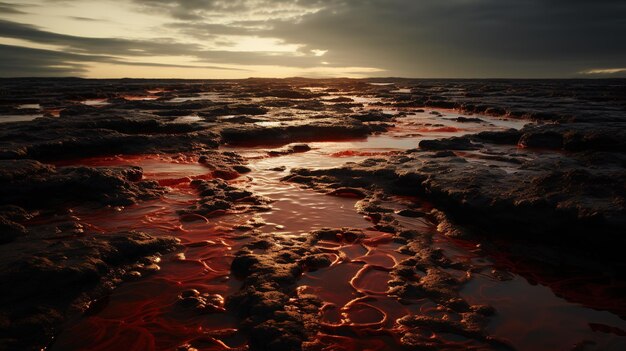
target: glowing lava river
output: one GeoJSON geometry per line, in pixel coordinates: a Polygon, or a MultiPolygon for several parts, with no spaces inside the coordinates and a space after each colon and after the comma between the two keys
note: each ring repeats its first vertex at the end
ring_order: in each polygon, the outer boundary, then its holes
{"type": "MultiPolygon", "coordinates": [[[[282,154],[264,146],[225,146],[219,151],[239,153],[246,159],[250,172],[237,177],[226,177],[229,185],[268,199],[269,209],[257,212],[244,204],[207,216],[178,214],[200,200],[193,180],[209,180],[222,177],[198,162],[198,155],[166,155],[112,156],[57,162],[58,166],[71,165],[108,166],[134,165],[142,168],[144,179],[155,180],[169,189],[162,198],[124,207],[111,207],[97,210],[75,207],[72,213],[83,226],[101,235],[127,230],[139,230],[155,236],[167,235],[179,238],[183,248],[174,253],[151,257],[141,271],[126,273],[123,282],[105,298],[92,302],[84,314],[68,322],[51,345],[50,350],[242,350],[248,349],[249,331],[242,326],[254,311],[243,317],[225,306],[224,301],[237,294],[246,282],[232,271],[233,261],[243,252],[250,256],[265,255],[271,259],[279,257],[281,245],[288,247],[290,242],[303,243],[311,232],[318,232],[314,246],[319,258],[329,264],[304,266],[293,288],[294,300],[314,296],[321,301],[314,313],[317,329],[302,348],[313,350],[410,350],[411,340],[430,349],[491,349],[554,350],[566,345],[581,351],[589,344],[596,349],[626,349],[626,321],[609,312],[592,309],[577,301],[563,297],[555,286],[566,282],[556,279],[550,282],[544,275],[536,280],[528,278],[538,270],[526,269],[508,257],[475,242],[450,238],[439,232],[437,221],[431,216],[411,215],[430,212],[433,205],[418,196],[379,196],[376,205],[388,209],[385,215],[404,231],[420,233],[419,245],[400,240],[378,224],[378,219],[363,214],[364,195],[348,190],[330,195],[284,179],[294,167],[316,170],[340,167],[349,162],[360,162],[378,155],[391,155],[416,147],[419,140],[475,133],[486,129],[468,129],[466,124],[448,123],[446,127],[411,126],[412,118],[429,118],[429,111],[405,117],[389,132],[357,140],[309,142],[309,151],[282,154]],[[401,279],[418,281],[427,275],[431,284],[442,286],[415,285],[429,292],[422,298],[405,297],[407,288],[396,282],[401,279]],[[436,259],[433,264],[403,275],[400,265],[427,253],[436,259]],[[465,326],[478,314],[485,315],[486,337],[465,326]],[[451,297],[468,306],[466,312],[452,311],[437,300],[451,297]],[[274,256],[268,256],[262,242],[274,248],[274,256]],[[331,235],[320,234],[325,228],[340,228],[331,235]]],[[[493,129],[520,128],[523,123],[495,118],[489,121],[493,129]]],[[[484,162],[484,158],[472,158],[469,150],[465,154],[471,162],[484,162]]],[[[521,157],[533,157],[531,152],[519,150],[521,157]]]]}

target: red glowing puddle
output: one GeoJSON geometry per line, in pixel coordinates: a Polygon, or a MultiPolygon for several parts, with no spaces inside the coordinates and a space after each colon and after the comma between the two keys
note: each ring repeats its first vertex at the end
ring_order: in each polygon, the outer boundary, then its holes
{"type": "Polygon", "coordinates": [[[378,151],[380,152],[372,151],[362,151],[346,150],[330,154],[331,157],[369,157],[384,156],[388,156],[393,155],[399,153],[396,151],[378,151]]]}
{"type": "MultiPolygon", "coordinates": [[[[625,339],[614,335],[607,337],[606,332],[622,326],[624,322],[611,313],[594,311],[557,297],[546,287],[534,286],[519,276],[513,275],[515,284],[486,280],[481,276],[476,276],[468,285],[463,294],[471,303],[492,305],[500,311],[489,329],[494,336],[510,341],[513,346],[523,350],[554,349],[554,345],[572,345],[584,339],[594,340],[607,349],[620,350],[625,339]],[[502,290],[497,293],[480,298],[475,289],[488,288],[490,284],[502,290]],[[515,323],[518,316],[533,315],[533,319],[524,319],[526,323],[515,323]],[[561,308],[545,309],[546,304],[557,303],[561,308]],[[542,335],[532,336],[543,330],[547,331],[542,335]],[[545,313],[551,314],[551,318],[542,318],[545,313]],[[501,321],[508,321],[508,326],[501,321]]],[[[364,260],[360,263],[351,261],[364,255],[358,244],[339,249],[350,261],[334,264],[330,269],[307,273],[301,281],[301,291],[315,293],[328,303],[323,316],[325,323],[355,328],[372,323],[382,322],[376,308],[365,308],[359,311],[359,324],[350,319],[350,309],[345,307],[351,302],[366,297],[371,305],[385,307],[380,309],[389,316],[384,323],[388,329],[388,334],[393,335],[392,321],[409,313],[438,315],[431,301],[417,302],[413,305],[402,305],[384,294],[387,276],[383,256],[392,252],[381,248],[374,249],[371,257],[375,262],[364,260]],[[363,271],[367,262],[377,268],[363,271]]],[[[261,182],[255,190],[262,192],[271,187],[276,177],[286,174],[282,171],[267,171],[282,166],[289,168],[303,167],[316,169],[342,166],[347,161],[357,162],[369,157],[416,147],[420,140],[454,135],[458,136],[473,132],[521,127],[526,122],[503,119],[484,118],[488,123],[462,123],[446,120],[446,124],[451,126],[420,130],[423,135],[415,135],[416,128],[423,128],[423,120],[442,119],[455,115],[455,111],[447,111],[439,115],[433,115],[427,112],[399,119],[398,126],[388,133],[361,140],[338,142],[319,142],[309,143],[313,151],[276,158],[259,157],[259,150],[236,150],[253,156],[256,174],[264,174],[267,181],[261,182]]],[[[425,219],[396,217],[405,228],[434,232],[436,228],[425,219]]],[[[326,331],[320,338],[329,338],[342,345],[350,345],[348,349],[365,349],[358,341],[365,338],[361,332],[358,337],[334,336],[326,331]]],[[[393,343],[394,338],[390,338],[385,345],[375,349],[397,349],[399,345],[393,343]]],[[[380,334],[372,332],[365,339],[374,343],[383,339],[380,334]]],[[[490,266],[483,257],[474,257],[470,260],[477,265],[490,266]]],[[[300,209],[293,211],[293,218],[301,217],[302,213],[300,209]]],[[[467,276],[466,271],[457,271],[452,275],[467,276]]],[[[464,255],[470,255],[470,250],[460,247],[464,255]]],[[[302,203],[297,194],[295,204],[302,203]]],[[[429,204],[424,204],[426,213],[430,208],[429,204]]],[[[305,206],[302,210],[309,211],[305,206]]],[[[393,208],[392,204],[385,204],[393,208]]]]}
{"type": "MultiPolygon", "coordinates": [[[[200,340],[217,350],[225,350],[225,345],[236,346],[245,342],[243,338],[236,333],[236,318],[228,314],[199,314],[186,310],[177,304],[178,296],[183,289],[195,288],[202,291],[215,291],[225,295],[236,291],[232,284],[210,285],[183,283],[162,278],[150,278],[138,282],[125,284],[117,289],[107,300],[99,303],[107,304],[99,310],[97,306],[87,312],[87,316],[75,323],[69,325],[56,341],[52,350],[162,350],[175,349],[181,345],[192,342],[197,344],[200,340]]],[[[206,280],[212,278],[205,275],[206,280]]]]}
{"type": "Polygon", "coordinates": [[[356,199],[327,196],[310,190],[306,190],[294,184],[279,182],[282,172],[259,170],[255,170],[247,181],[245,187],[258,194],[269,197],[274,200],[271,211],[258,214],[268,225],[259,229],[270,232],[283,232],[293,234],[305,233],[315,229],[326,227],[332,227],[343,226],[355,228],[366,228],[372,225],[354,210],[356,199]]]}
{"type": "Polygon", "coordinates": [[[520,350],[553,350],[586,342],[593,342],[593,349],[602,350],[626,350],[626,334],[622,334],[626,329],[626,322],[613,314],[607,312],[597,311],[568,302],[558,297],[547,287],[539,285],[531,285],[523,278],[515,275],[512,280],[503,282],[495,281],[483,276],[477,276],[463,289],[463,296],[472,303],[489,303],[498,311],[487,330],[509,341],[520,350]],[[593,324],[609,327],[607,329],[617,331],[594,330],[593,324]]]}
{"type": "MultiPolygon", "coordinates": [[[[565,299],[556,295],[553,284],[547,286],[529,282],[528,280],[503,268],[508,266],[512,263],[504,258],[507,262],[500,262],[499,258],[484,257],[475,253],[475,247],[473,243],[460,240],[453,240],[439,235],[437,241],[448,257],[455,258],[471,262],[474,266],[483,267],[480,273],[474,274],[472,278],[465,286],[460,294],[472,304],[488,304],[494,307],[497,311],[488,328],[489,332],[511,343],[518,350],[546,350],[569,349],[577,345],[586,345],[595,350],[626,350],[626,321],[612,313],[593,309],[565,299]],[[498,275],[504,274],[509,276],[510,280],[495,279],[494,273],[498,275]]],[[[569,285],[571,289],[585,291],[597,289],[592,280],[579,279],[580,284],[569,285]]],[[[582,303],[589,301],[591,305],[597,305],[595,296],[591,294],[586,296],[579,295],[573,300],[582,303]]],[[[536,277],[541,281],[546,281],[544,271],[527,271],[522,268],[525,274],[536,277]]],[[[564,295],[571,296],[574,291],[568,291],[564,295]]],[[[610,301],[604,301],[606,306],[610,309],[610,301]]],[[[534,269],[541,270],[541,266],[534,269]]]]}
{"type": "Polygon", "coordinates": [[[70,322],[53,346],[52,350],[73,350],[78,349],[101,350],[157,350],[172,349],[189,342],[205,344],[219,350],[226,349],[224,345],[239,346],[245,339],[236,330],[236,318],[229,314],[201,314],[181,308],[177,303],[179,294],[186,290],[195,289],[203,293],[227,296],[239,289],[239,283],[230,278],[230,263],[233,256],[232,252],[240,248],[244,241],[238,240],[230,228],[244,220],[235,216],[226,216],[210,223],[199,222],[181,223],[176,211],[194,201],[192,194],[168,194],[165,199],[146,202],[120,210],[106,209],[99,212],[82,213],[76,210],[76,214],[84,225],[106,232],[132,229],[145,231],[154,235],[170,235],[180,238],[185,247],[181,252],[164,256],[159,264],[161,269],[133,283],[127,283],[114,290],[109,298],[99,303],[83,317],[75,321],[70,322]],[[82,335],[78,340],[74,335],[82,335]]]}
{"type": "MultiPolygon", "coordinates": [[[[229,277],[232,253],[244,244],[230,228],[251,219],[252,215],[230,215],[203,222],[181,223],[175,211],[197,200],[194,192],[182,181],[164,198],[121,209],[106,209],[99,212],[76,212],[81,221],[104,233],[124,229],[144,230],[156,235],[175,235],[187,245],[182,253],[162,257],[161,270],[139,281],[125,284],[115,290],[107,300],[95,306],[83,317],[69,324],[53,346],[53,350],[91,349],[96,350],[162,350],[202,339],[208,349],[221,350],[242,344],[244,337],[230,328],[236,328],[237,322],[232,316],[221,314],[198,316],[178,309],[175,303],[181,291],[192,288],[208,293],[226,296],[237,290],[239,283],[229,277]]],[[[398,245],[385,239],[384,234],[368,231],[368,239],[358,244],[320,243],[336,261],[330,268],[306,273],[300,282],[300,293],[313,292],[326,301],[322,319],[324,327],[319,339],[352,350],[397,350],[399,332],[394,321],[408,314],[440,315],[434,302],[424,299],[405,305],[386,295],[389,269],[405,256],[397,252],[398,245]]],[[[253,172],[232,182],[275,200],[272,211],[255,215],[258,221],[267,223],[261,230],[296,235],[324,226],[366,228],[372,225],[354,211],[355,200],[327,196],[279,181],[287,172],[272,169],[282,166],[320,168],[341,166],[347,161],[359,161],[373,155],[416,147],[420,138],[401,126],[389,134],[371,137],[366,140],[313,142],[311,152],[271,158],[263,156],[260,148],[237,148],[233,150],[251,157],[253,172]],[[339,153],[344,157],[327,157],[339,153]]],[[[515,347],[528,350],[549,349],[554,345],[571,344],[582,339],[596,340],[607,349],[619,349],[624,339],[605,332],[622,327],[623,321],[608,312],[598,312],[569,303],[553,295],[548,288],[532,285],[516,275],[511,282],[498,282],[477,275],[462,292],[470,302],[493,304],[499,311],[490,328],[494,336],[510,340],[515,347]]],[[[146,179],[188,179],[206,174],[207,169],[184,156],[145,155],[133,157],[86,159],[83,164],[94,166],[110,166],[132,164],[144,167],[146,179]]],[[[446,255],[464,255],[477,264],[491,265],[484,257],[471,257],[470,249],[445,241],[446,255]]],[[[435,232],[433,225],[423,218],[397,218],[405,228],[435,232]]],[[[427,138],[439,137],[439,132],[431,132],[427,138]]]]}
{"type": "MultiPolygon", "coordinates": [[[[528,122],[518,120],[479,116],[485,123],[470,123],[458,122],[453,119],[462,115],[452,110],[444,110],[435,115],[431,109],[423,112],[411,112],[404,116],[398,116],[393,126],[386,133],[359,139],[316,141],[307,144],[313,149],[306,153],[289,155],[277,158],[270,158],[256,162],[260,170],[284,166],[288,169],[297,167],[314,168],[322,168],[339,167],[348,162],[358,162],[370,157],[384,156],[419,147],[419,141],[457,136],[487,131],[505,130],[511,128],[522,128],[528,122]]],[[[236,147],[228,147],[223,149],[236,151],[252,158],[264,158],[269,145],[243,144],[236,147]]],[[[398,114],[396,110],[385,113],[398,114]]],[[[284,143],[280,143],[274,147],[280,147],[284,143]]]]}
{"type": "Polygon", "coordinates": [[[185,290],[196,289],[202,293],[215,294],[226,296],[237,290],[240,284],[230,278],[231,252],[242,245],[230,228],[246,220],[244,215],[225,216],[207,223],[203,222],[183,223],[176,212],[197,201],[197,194],[188,186],[191,179],[205,176],[208,169],[196,162],[194,157],[183,155],[142,155],[92,158],[57,163],[57,165],[115,166],[130,165],[140,166],[145,169],[144,177],[176,185],[161,199],[147,201],[124,208],[107,208],[96,210],[77,208],[73,213],[83,225],[104,235],[108,232],[128,230],[140,230],[155,235],[168,235],[178,237],[185,246],[184,251],[164,256],[159,263],[161,269],[136,282],[126,283],[118,288],[106,299],[95,303],[85,316],[69,323],[53,345],[52,350],[155,350],[172,349],[189,342],[205,345],[211,349],[225,349],[229,346],[240,346],[245,340],[236,330],[236,318],[229,314],[199,314],[182,308],[177,303],[179,294],[185,290]]]}
{"type": "Polygon", "coordinates": [[[389,275],[389,271],[400,261],[409,257],[396,251],[402,245],[392,242],[389,234],[366,230],[366,238],[360,242],[339,244],[332,242],[321,242],[320,246],[324,247],[326,252],[333,253],[338,259],[328,268],[306,273],[300,281],[299,294],[313,293],[324,301],[320,321],[323,332],[316,337],[324,343],[336,346],[342,345],[347,350],[397,350],[402,348],[399,342],[402,333],[395,321],[407,315],[421,315],[438,316],[436,306],[433,302],[427,299],[415,300],[409,304],[399,302],[396,297],[387,295],[389,275]]]}
{"type": "MultiPolygon", "coordinates": [[[[183,155],[142,155],[92,158],[57,163],[58,166],[80,165],[93,166],[112,166],[133,165],[143,167],[145,179],[188,179],[177,183],[163,199],[147,201],[124,208],[108,208],[97,210],[75,208],[74,214],[83,225],[104,235],[108,232],[127,230],[142,230],[154,235],[172,235],[181,239],[186,248],[180,254],[164,256],[159,264],[161,269],[136,282],[127,283],[114,290],[110,297],[98,303],[84,316],[68,324],[53,345],[52,350],[75,350],[79,349],[102,350],[156,350],[171,349],[190,342],[218,350],[241,345],[244,339],[236,330],[236,319],[229,314],[197,315],[180,309],[176,304],[179,295],[183,290],[196,289],[204,293],[226,296],[236,292],[240,283],[230,278],[231,253],[240,248],[244,243],[231,228],[250,219],[251,215],[236,214],[213,219],[208,222],[181,222],[176,212],[197,200],[194,191],[187,185],[191,178],[206,174],[207,168],[196,163],[194,158],[183,155]]],[[[259,192],[276,200],[273,211],[262,214],[267,224],[262,230],[275,231],[274,225],[282,225],[286,233],[299,233],[309,231],[316,227],[333,226],[340,222],[348,226],[365,227],[371,224],[354,211],[355,200],[327,196],[279,182],[275,174],[272,179],[267,178],[271,173],[252,173],[252,180],[241,179],[234,182],[259,192]]]]}

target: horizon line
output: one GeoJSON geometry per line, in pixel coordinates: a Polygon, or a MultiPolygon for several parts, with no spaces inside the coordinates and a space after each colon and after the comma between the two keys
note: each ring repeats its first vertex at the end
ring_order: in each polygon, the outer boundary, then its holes
{"type": "Polygon", "coordinates": [[[173,81],[177,80],[192,81],[205,81],[209,80],[218,81],[225,81],[262,80],[292,80],[296,79],[307,80],[382,80],[386,79],[417,80],[624,80],[626,77],[592,77],[588,76],[572,77],[478,77],[433,77],[429,78],[421,77],[401,77],[397,76],[379,77],[304,77],[300,76],[284,77],[258,77],[236,78],[170,78],[148,77],[139,78],[135,77],[124,77],[120,78],[98,77],[56,76],[17,76],[13,77],[0,77],[0,80],[23,79],[54,79],[77,80],[168,80],[173,81]]]}

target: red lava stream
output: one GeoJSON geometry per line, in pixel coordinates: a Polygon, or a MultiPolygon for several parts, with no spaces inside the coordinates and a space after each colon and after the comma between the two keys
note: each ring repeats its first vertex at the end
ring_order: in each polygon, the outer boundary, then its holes
{"type": "MultiPolygon", "coordinates": [[[[62,162],[58,165],[114,166],[131,164],[144,168],[144,178],[156,180],[172,189],[162,199],[146,201],[130,207],[96,210],[76,208],[74,213],[84,225],[104,235],[108,232],[132,229],[141,230],[156,235],[171,235],[180,238],[184,246],[183,252],[161,256],[153,273],[138,280],[123,283],[105,299],[93,302],[84,315],[68,323],[51,346],[51,350],[171,350],[188,343],[204,345],[201,350],[227,350],[245,347],[246,336],[237,330],[237,318],[229,313],[211,314],[195,314],[176,306],[181,291],[193,289],[226,297],[239,289],[241,283],[229,274],[233,253],[245,244],[234,228],[251,220],[266,223],[260,231],[298,235],[320,227],[348,227],[365,229],[368,238],[360,243],[320,242],[334,263],[328,268],[305,273],[299,282],[298,293],[314,293],[326,302],[322,310],[320,339],[338,345],[334,350],[397,350],[401,348],[397,342],[402,332],[394,321],[408,314],[420,314],[445,318],[430,299],[414,300],[406,304],[387,294],[388,272],[405,256],[397,251],[400,245],[393,242],[388,234],[367,229],[372,225],[354,210],[355,199],[328,196],[279,181],[285,173],[268,170],[278,166],[329,167],[360,160],[378,153],[388,154],[406,148],[405,138],[394,145],[385,135],[362,142],[339,142],[311,143],[312,152],[272,158],[254,158],[260,151],[254,148],[236,150],[250,159],[253,172],[231,182],[274,200],[271,212],[256,214],[231,213],[204,221],[181,221],[176,212],[197,200],[197,196],[189,184],[189,180],[212,178],[210,170],[186,155],[147,155],[123,157],[102,157],[62,162]]],[[[501,282],[476,274],[463,290],[463,297],[473,303],[492,304],[498,312],[489,330],[521,350],[557,349],[584,339],[598,341],[600,347],[608,349],[626,345],[624,338],[610,331],[625,329],[626,322],[611,313],[595,311],[559,298],[547,287],[533,284],[513,273],[513,280],[501,282]]],[[[437,243],[449,256],[462,256],[486,266],[493,264],[491,259],[474,255],[469,247],[438,235],[437,243]]],[[[436,231],[434,225],[420,218],[403,219],[403,225],[423,231],[436,231]]],[[[462,347],[466,341],[450,336],[450,343],[462,347]]],[[[436,132],[458,132],[452,128],[436,132]]]]}

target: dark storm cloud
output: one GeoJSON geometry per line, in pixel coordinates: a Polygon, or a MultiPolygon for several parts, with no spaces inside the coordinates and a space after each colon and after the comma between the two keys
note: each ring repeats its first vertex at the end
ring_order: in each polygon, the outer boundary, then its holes
{"type": "MultiPolygon", "coordinates": [[[[59,46],[77,54],[123,56],[184,55],[211,64],[281,65],[295,67],[319,66],[322,60],[328,62],[329,66],[372,67],[385,69],[384,75],[456,77],[568,77],[584,71],[626,67],[626,1],[620,0],[312,0],[161,0],[145,1],[133,0],[140,11],[170,15],[172,22],[165,27],[175,32],[171,36],[184,36],[215,42],[233,40],[232,36],[254,36],[279,39],[285,42],[302,45],[298,56],[291,53],[211,51],[194,44],[181,43],[173,39],[131,40],[116,38],[89,38],[52,33],[33,26],[0,19],[0,36],[59,46]],[[312,49],[329,50],[323,57],[311,57],[312,49]]],[[[23,11],[15,5],[0,3],[13,11],[23,11]]]]}
{"type": "Polygon", "coordinates": [[[236,26],[221,25],[217,26],[201,22],[202,14],[207,12],[238,13],[266,7],[269,1],[257,0],[217,1],[207,0],[184,1],[159,0],[154,2],[142,2],[144,7],[158,8],[169,11],[173,18],[181,18],[180,13],[195,14],[195,21],[174,24],[185,34],[200,37],[209,34],[245,34],[279,38],[291,43],[304,44],[311,49],[328,49],[329,53],[323,58],[335,65],[382,67],[397,75],[474,76],[565,76],[594,67],[623,67],[626,61],[626,0],[420,0],[313,0],[271,1],[276,6],[290,4],[312,9],[321,8],[318,12],[308,14],[297,20],[268,20],[262,24],[272,29],[259,29],[240,23],[236,26]]]}
{"type": "Polygon", "coordinates": [[[6,77],[10,76],[15,77],[26,76],[30,77],[39,76],[78,76],[85,72],[85,66],[80,63],[94,59],[91,57],[86,57],[82,55],[78,55],[48,50],[35,49],[8,45],[0,45],[0,57],[3,57],[0,61],[0,77],[6,77]]]}
{"type": "Polygon", "coordinates": [[[117,64],[135,66],[143,66],[173,68],[197,68],[231,70],[241,70],[239,69],[204,65],[200,66],[195,66],[168,64],[145,62],[130,62],[121,60],[115,57],[104,55],[94,55],[78,54],[41,49],[29,48],[17,46],[0,44],[0,77],[14,77],[55,76],[80,76],[86,72],[86,65],[89,63],[102,63],[117,64]]]}
{"type": "MultiPolygon", "coordinates": [[[[20,65],[25,68],[29,64],[36,68],[37,72],[49,70],[51,74],[65,72],[79,73],[83,71],[83,62],[94,62],[111,63],[142,66],[216,69],[246,71],[241,69],[202,65],[202,63],[221,64],[270,65],[284,65],[296,67],[307,67],[319,65],[320,59],[318,58],[289,55],[279,55],[269,52],[254,52],[210,50],[202,50],[199,46],[192,44],[178,44],[171,41],[161,41],[132,40],[109,38],[89,38],[59,34],[42,30],[34,26],[4,20],[0,20],[0,37],[4,37],[25,40],[36,43],[58,45],[74,51],[73,55],[68,53],[55,57],[69,67],[61,69],[53,65],[56,51],[44,50],[19,51],[20,58],[28,52],[34,56],[41,52],[45,52],[41,59],[35,58],[23,61],[20,65]],[[142,63],[130,62],[114,57],[123,55],[148,57],[154,55],[185,55],[197,58],[198,65],[193,66],[152,63],[142,63]],[[50,58],[50,63],[43,64],[50,58]],[[66,62],[71,58],[71,62],[66,62]]],[[[5,49],[0,56],[4,61],[12,62],[18,58],[5,49]]],[[[7,76],[12,70],[3,70],[0,74],[7,76]]]]}
{"type": "Polygon", "coordinates": [[[396,0],[380,0],[358,1],[347,1],[303,17],[298,23],[276,22],[268,35],[279,37],[295,43],[305,43],[312,47],[328,49],[327,61],[355,62],[359,65],[384,67],[399,75],[425,74],[439,76],[552,76],[567,75],[589,67],[623,67],[626,58],[626,2],[622,1],[502,0],[428,0],[418,1],[396,0]]]}
{"type": "Polygon", "coordinates": [[[179,54],[190,53],[200,49],[198,45],[177,43],[169,39],[137,40],[132,40],[113,38],[96,38],[75,36],[55,33],[39,29],[35,26],[4,20],[0,20],[0,37],[19,39],[30,41],[36,43],[62,46],[77,51],[90,54],[122,55],[145,56],[179,54]]]}

